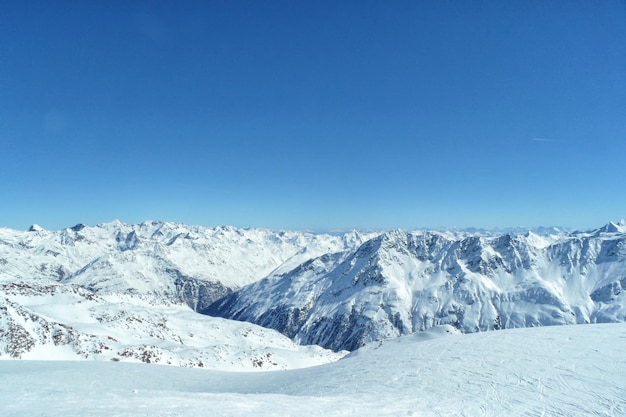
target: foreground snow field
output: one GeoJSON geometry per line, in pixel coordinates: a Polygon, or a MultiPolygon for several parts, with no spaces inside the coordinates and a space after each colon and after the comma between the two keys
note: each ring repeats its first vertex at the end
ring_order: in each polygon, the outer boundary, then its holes
{"type": "Polygon", "coordinates": [[[239,415],[272,416],[302,415],[485,416],[626,416],[626,323],[517,329],[460,335],[450,326],[438,327],[426,332],[368,345],[336,363],[310,368],[279,372],[237,373],[142,364],[88,361],[68,362],[9,360],[0,363],[0,416],[234,416],[239,415]]]}

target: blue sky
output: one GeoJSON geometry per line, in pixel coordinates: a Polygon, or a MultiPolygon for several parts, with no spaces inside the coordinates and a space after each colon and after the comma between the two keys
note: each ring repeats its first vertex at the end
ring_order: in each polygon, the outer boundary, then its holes
{"type": "Polygon", "coordinates": [[[235,1],[173,2],[0,2],[0,226],[22,229],[35,222],[53,230],[78,223],[95,224],[116,219],[132,223],[155,219],[211,226],[225,225],[296,229],[541,226],[594,227],[626,216],[626,3],[618,1],[235,1]]]}

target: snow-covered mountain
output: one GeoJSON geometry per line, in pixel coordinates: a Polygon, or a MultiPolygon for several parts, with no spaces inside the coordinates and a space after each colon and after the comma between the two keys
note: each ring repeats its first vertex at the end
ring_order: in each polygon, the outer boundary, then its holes
{"type": "Polygon", "coordinates": [[[626,222],[622,221],[588,232],[561,233],[542,236],[534,233],[491,235],[462,233],[390,231],[367,241],[357,249],[323,255],[302,264],[289,272],[273,275],[228,295],[205,310],[207,314],[251,322],[277,330],[302,344],[315,344],[335,350],[355,350],[368,342],[418,332],[438,325],[449,324],[466,333],[497,329],[547,325],[626,321],[626,222]]]}
{"type": "Polygon", "coordinates": [[[48,231],[34,225],[27,231],[0,229],[0,357],[49,359],[78,358],[152,362],[223,369],[283,369],[329,362],[372,341],[418,332],[440,325],[450,325],[465,333],[504,328],[582,323],[626,321],[626,222],[610,223],[596,230],[570,233],[551,228],[542,232],[510,233],[451,231],[321,234],[224,227],[208,228],[160,222],[129,225],[117,221],[92,227],[81,225],[59,231],[48,231]],[[318,345],[338,353],[294,344],[318,345]]]}
{"type": "Polygon", "coordinates": [[[89,228],[81,224],[59,231],[46,231],[35,224],[24,232],[0,228],[0,281],[21,279],[32,280],[43,279],[82,286],[100,294],[130,294],[146,297],[156,296],[171,301],[183,301],[196,310],[201,309],[232,290],[265,277],[279,267],[291,269],[301,262],[328,252],[335,252],[357,246],[370,236],[352,232],[341,235],[319,234],[225,227],[209,228],[164,222],[149,221],[134,226],[115,221],[89,228]]]}
{"type": "Polygon", "coordinates": [[[299,346],[278,332],[254,325],[200,315],[192,311],[204,308],[228,292],[283,268],[288,269],[312,257],[358,245],[368,238],[355,232],[339,235],[331,235],[222,227],[212,229],[160,222],[147,222],[137,225],[129,225],[117,221],[92,227],[79,225],[60,231],[47,231],[35,225],[23,232],[0,228],[0,358],[73,359],[102,359],[120,361],[138,361],[219,369],[282,369],[314,365],[335,360],[343,355],[312,346],[299,346]]]}

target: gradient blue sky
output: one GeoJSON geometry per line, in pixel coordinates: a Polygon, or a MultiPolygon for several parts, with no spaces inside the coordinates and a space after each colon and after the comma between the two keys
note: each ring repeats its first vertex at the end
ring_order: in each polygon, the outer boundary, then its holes
{"type": "Polygon", "coordinates": [[[622,1],[235,1],[163,2],[0,1],[0,226],[23,229],[34,222],[53,230],[78,223],[93,224],[118,219],[132,223],[155,219],[210,226],[225,225],[296,229],[541,226],[594,227],[626,216],[626,3],[622,1]]]}

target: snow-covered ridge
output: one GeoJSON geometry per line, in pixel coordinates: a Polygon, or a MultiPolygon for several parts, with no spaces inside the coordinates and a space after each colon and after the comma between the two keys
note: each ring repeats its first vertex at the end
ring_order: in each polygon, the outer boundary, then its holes
{"type": "Polygon", "coordinates": [[[507,328],[550,325],[626,321],[626,235],[623,220],[592,231],[543,236],[533,233],[493,235],[390,231],[368,241],[356,249],[322,256],[311,260],[286,273],[269,277],[228,295],[208,308],[206,313],[255,323],[278,330],[301,343],[316,344],[329,348],[354,350],[368,342],[417,332],[443,324],[450,324],[466,333],[507,328]]]}
{"type": "Polygon", "coordinates": [[[225,227],[207,228],[199,226],[188,226],[169,222],[147,221],[137,225],[129,225],[116,220],[90,228],[81,224],[59,231],[47,231],[35,225],[24,232],[0,228],[0,280],[30,279],[48,279],[83,286],[99,293],[128,293],[143,296],[157,296],[176,301],[183,301],[195,309],[201,309],[231,290],[261,279],[280,267],[291,269],[301,262],[328,252],[335,252],[357,246],[371,236],[352,232],[341,235],[335,235],[225,227]]]}

